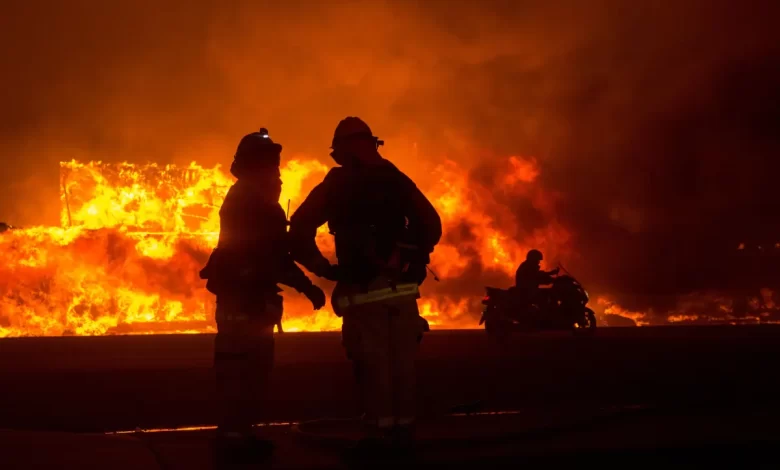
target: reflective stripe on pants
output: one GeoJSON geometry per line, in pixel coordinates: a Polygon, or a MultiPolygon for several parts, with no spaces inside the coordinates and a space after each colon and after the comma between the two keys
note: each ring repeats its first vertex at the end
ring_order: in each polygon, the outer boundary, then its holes
{"type": "Polygon", "coordinates": [[[218,330],[214,345],[214,365],[219,415],[218,424],[220,432],[230,432],[247,433],[251,432],[251,426],[259,421],[264,396],[268,389],[274,357],[273,317],[282,313],[276,311],[281,306],[280,302],[252,303],[242,299],[226,298],[220,297],[217,301],[216,317],[218,330]]]}

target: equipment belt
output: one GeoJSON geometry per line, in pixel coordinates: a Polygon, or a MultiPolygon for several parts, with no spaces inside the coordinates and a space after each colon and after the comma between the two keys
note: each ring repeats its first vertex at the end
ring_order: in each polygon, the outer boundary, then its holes
{"type": "Polygon", "coordinates": [[[398,297],[414,295],[419,295],[419,289],[418,284],[414,283],[399,284],[394,288],[390,287],[379,289],[357,294],[339,297],[336,302],[338,306],[341,310],[350,306],[376,302],[398,297]]]}

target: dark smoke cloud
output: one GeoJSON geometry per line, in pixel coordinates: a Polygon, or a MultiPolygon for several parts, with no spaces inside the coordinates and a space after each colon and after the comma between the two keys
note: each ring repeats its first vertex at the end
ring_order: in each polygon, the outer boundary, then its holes
{"type": "MultiPolygon", "coordinates": [[[[576,256],[566,262],[594,290],[613,293],[634,308],[647,308],[647,301],[696,289],[742,287],[757,282],[780,285],[780,273],[760,263],[746,266],[734,251],[739,242],[764,243],[780,240],[780,200],[775,193],[780,172],[780,57],[776,2],[687,1],[487,2],[396,1],[376,2],[124,1],[106,2],[78,0],[69,2],[9,1],[0,20],[1,99],[0,146],[4,161],[0,218],[16,224],[58,223],[58,161],[72,158],[134,161],[228,163],[240,135],[261,126],[269,127],[288,154],[307,153],[326,161],[326,151],[334,124],[345,115],[362,115],[388,143],[388,154],[420,179],[443,154],[471,168],[474,181],[487,180],[507,155],[535,156],[542,167],[541,185],[562,195],[557,207],[558,219],[573,233],[576,256]],[[474,169],[474,152],[495,157],[474,169]],[[413,165],[412,142],[426,163],[413,165]]],[[[504,199],[528,227],[543,225],[546,215],[531,205],[504,199]]]]}

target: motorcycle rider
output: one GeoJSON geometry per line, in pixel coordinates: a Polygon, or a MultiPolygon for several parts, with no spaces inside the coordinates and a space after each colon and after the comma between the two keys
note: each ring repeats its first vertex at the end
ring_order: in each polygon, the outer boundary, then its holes
{"type": "Polygon", "coordinates": [[[292,217],[290,226],[291,252],[298,261],[314,274],[338,282],[331,297],[335,313],[343,318],[342,336],[347,355],[352,361],[364,411],[366,434],[356,450],[370,452],[389,448],[406,450],[412,442],[416,407],[415,360],[419,339],[427,324],[418,311],[419,286],[425,278],[430,254],[442,235],[441,220],[435,209],[410,178],[379,154],[378,148],[382,143],[361,118],[347,117],[338,124],[334,134],[331,155],[339,166],[330,170],[322,183],[315,187],[292,217]],[[338,265],[332,266],[315,245],[316,230],[326,222],[334,235],[338,265]]]}
{"type": "Polygon", "coordinates": [[[523,300],[533,302],[538,296],[540,286],[545,285],[549,285],[553,283],[553,277],[559,273],[559,267],[549,272],[541,270],[540,264],[543,259],[543,253],[536,249],[532,249],[527,253],[525,261],[521,263],[516,272],[515,281],[515,286],[523,300]]]}
{"type": "Polygon", "coordinates": [[[218,244],[200,274],[207,282],[207,289],[216,296],[216,319],[218,331],[215,339],[214,355],[219,413],[217,440],[218,457],[224,453],[226,457],[243,456],[246,452],[267,454],[273,448],[269,442],[255,440],[251,428],[256,421],[263,394],[267,389],[273,364],[274,348],[273,328],[282,321],[282,298],[277,283],[288,285],[307,296],[316,310],[324,306],[326,299],[323,291],[312,283],[289,255],[287,241],[287,218],[278,201],[281,191],[280,159],[281,145],[272,141],[265,129],[244,136],[239,144],[230,171],[238,180],[229,190],[220,209],[220,230],[218,244]]]}

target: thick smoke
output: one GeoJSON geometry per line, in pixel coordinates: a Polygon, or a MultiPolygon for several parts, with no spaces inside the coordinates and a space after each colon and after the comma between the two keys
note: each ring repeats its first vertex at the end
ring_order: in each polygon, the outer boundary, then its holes
{"type": "MultiPolygon", "coordinates": [[[[780,172],[780,53],[775,2],[686,1],[672,2],[641,1],[535,2],[517,0],[468,2],[322,2],[114,1],[79,0],[68,2],[11,1],[0,20],[1,87],[0,150],[4,159],[0,219],[19,225],[58,223],[58,161],[80,160],[228,163],[241,135],[265,125],[285,147],[285,155],[308,154],[325,161],[333,126],[345,115],[361,115],[388,143],[386,154],[420,181],[446,156],[469,170],[475,185],[491,180],[509,155],[534,156],[541,166],[540,185],[556,198],[554,214],[573,236],[566,263],[592,290],[613,295],[630,308],[641,309],[692,290],[780,285],[780,270],[759,263],[745,264],[735,249],[741,243],[771,245],[780,240],[780,199],[775,195],[780,172]]],[[[530,229],[548,222],[549,213],[520,198],[495,194],[530,229]]],[[[462,283],[483,284],[467,275],[462,283]]]]}

